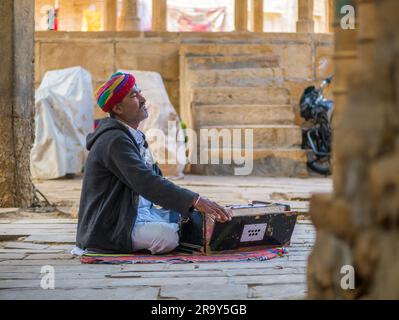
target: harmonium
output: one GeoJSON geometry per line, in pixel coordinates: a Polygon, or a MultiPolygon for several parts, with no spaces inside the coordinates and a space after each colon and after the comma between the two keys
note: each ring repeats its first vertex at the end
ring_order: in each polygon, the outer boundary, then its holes
{"type": "Polygon", "coordinates": [[[193,253],[202,253],[208,255],[222,253],[246,251],[285,246],[289,245],[290,241],[297,219],[297,213],[292,211],[289,205],[283,204],[257,201],[253,201],[250,205],[238,205],[228,206],[233,212],[233,217],[231,221],[224,223],[218,222],[207,216],[195,210],[189,219],[180,223],[180,244],[177,249],[182,252],[193,253]]]}

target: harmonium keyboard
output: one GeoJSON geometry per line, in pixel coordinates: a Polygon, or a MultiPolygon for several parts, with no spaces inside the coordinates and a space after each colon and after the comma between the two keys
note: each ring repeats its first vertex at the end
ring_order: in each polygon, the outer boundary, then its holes
{"type": "Polygon", "coordinates": [[[224,223],[218,222],[207,216],[195,210],[189,219],[180,223],[180,244],[178,248],[179,251],[191,253],[202,253],[208,255],[226,252],[233,252],[248,251],[266,248],[280,247],[289,245],[290,241],[297,219],[297,213],[292,211],[289,205],[284,204],[255,201],[248,205],[238,205],[228,206],[233,212],[233,217],[231,221],[224,223]]]}

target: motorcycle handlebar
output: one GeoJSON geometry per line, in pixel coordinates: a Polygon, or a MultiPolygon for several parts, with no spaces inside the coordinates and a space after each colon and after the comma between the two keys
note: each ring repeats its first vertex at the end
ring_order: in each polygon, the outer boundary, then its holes
{"type": "Polygon", "coordinates": [[[325,80],[329,85],[331,82],[334,77],[334,75],[332,75],[325,80]]]}
{"type": "Polygon", "coordinates": [[[322,81],[321,86],[320,84],[320,88],[322,91],[325,87],[325,86],[329,85],[334,77],[334,75],[331,75],[331,76],[322,81]]]}

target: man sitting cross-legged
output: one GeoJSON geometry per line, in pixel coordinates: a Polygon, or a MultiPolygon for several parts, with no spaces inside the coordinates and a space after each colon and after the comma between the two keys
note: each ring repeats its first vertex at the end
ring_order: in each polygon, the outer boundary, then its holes
{"type": "Polygon", "coordinates": [[[102,120],[96,131],[87,137],[87,147],[89,152],[86,164],[80,203],[76,244],[79,249],[99,252],[128,253],[145,249],[154,254],[166,253],[174,250],[179,243],[177,215],[187,218],[194,209],[211,216],[218,221],[225,222],[231,220],[232,215],[231,211],[188,190],[180,187],[164,178],[158,166],[154,164],[144,135],[138,128],[139,124],[148,117],[146,101],[137,85],[133,75],[125,73],[116,73],[98,89],[96,95],[97,103],[102,110],[109,113],[110,117],[102,120]]]}

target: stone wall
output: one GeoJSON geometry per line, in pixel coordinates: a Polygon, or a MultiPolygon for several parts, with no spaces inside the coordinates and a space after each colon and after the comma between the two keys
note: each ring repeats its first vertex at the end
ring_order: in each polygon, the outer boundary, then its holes
{"type": "MultiPolygon", "coordinates": [[[[35,84],[38,86],[46,71],[80,65],[88,70],[93,76],[93,85],[96,86],[103,81],[113,72],[119,68],[159,72],[163,78],[172,103],[178,111],[180,98],[179,85],[180,78],[179,61],[179,54],[181,46],[187,44],[203,44],[205,49],[214,44],[240,44],[244,43],[264,45],[270,52],[278,54],[285,72],[284,77],[285,83],[291,94],[291,100],[295,103],[299,100],[300,94],[307,85],[332,73],[333,69],[332,63],[333,41],[331,34],[270,33],[259,34],[249,33],[206,33],[134,32],[36,32],[35,51],[36,55],[35,74],[35,84]]],[[[98,109],[96,117],[104,116],[98,109]]]]}
{"type": "MultiPolygon", "coordinates": [[[[399,299],[399,291],[399,122],[399,22],[397,15],[399,4],[397,0],[361,0],[345,2],[356,6],[358,23],[355,37],[349,32],[342,31],[336,32],[336,57],[337,77],[342,77],[344,72],[346,79],[337,94],[346,93],[346,98],[338,101],[345,101],[338,109],[334,132],[334,194],[314,196],[311,202],[311,217],[317,229],[316,245],[309,259],[308,276],[309,298],[326,299],[399,299]],[[341,272],[344,265],[352,265],[354,272],[354,287],[347,289],[341,286],[341,281],[348,271],[341,272]],[[339,59],[352,57],[352,64],[356,66],[348,73],[339,59]]],[[[345,279],[343,285],[351,283],[345,279]]]]}

